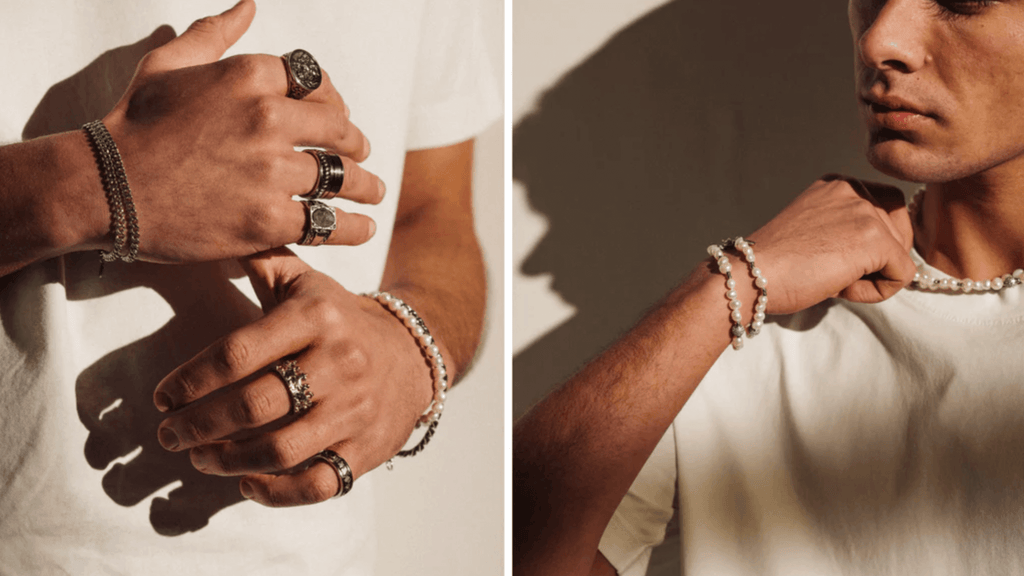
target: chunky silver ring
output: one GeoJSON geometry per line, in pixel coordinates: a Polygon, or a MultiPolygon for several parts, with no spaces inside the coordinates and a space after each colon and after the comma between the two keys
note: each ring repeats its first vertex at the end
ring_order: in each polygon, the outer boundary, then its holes
{"type": "Polygon", "coordinates": [[[304,151],[317,158],[318,168],[318,175],[317,180],[311,191],[302,196],[309,199],[318,200],[328,200],[334,198],[341,190],[344,180],[344,166],[341,156],[332,152],[318,149],[308,149],[304,151]]]}
{"type": "Polygon", "coordinates": [[[278,363],[275,367],[276,372],[284,382],[290,399],[292,414],[299,414],[309,409],[312,405],[313,393],[306,382],[307,375],[300,370],[298,364],[293,360],[286,360],[278,363]]]}
{"type": "Polygon", "coordinates": [[[287,97],[299,100],[303,99],[320,86],[322,82],[322,71],[315,58],[307,51],[300,49],[296,49],[282,56],[287,73],[288,87],[287,97]]]}
{"type": "Polygon", "coordinates": [[[299,245],[318,246],[326,242],[332,233],[337,227],[336,213],[334,208],[322,202],[315,200],[300,200],[306,205],[308,219],[306,232],[299,245]]]}
{"type": "Polygon", "coordinates": [[[314,459],[322,461],[330,465],[336,474],[339,482],[339,487],[337,493],[331,498],[338,498],[345,495],[352,489],[354,482],[351,468],[344,459],[331,449],[325,449],[314,456],[314,459]]]}

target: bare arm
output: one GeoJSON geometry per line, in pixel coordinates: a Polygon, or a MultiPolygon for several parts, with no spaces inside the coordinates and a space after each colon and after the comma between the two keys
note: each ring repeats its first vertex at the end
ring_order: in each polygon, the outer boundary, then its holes
{"type": "MultiPolygon", "coordinates": [[[[514,573],[526,576],[588,574],[595,565],[598,543],[615,509],[669,425],[731,339],[724,278],[709,263],[699,266],[631,331],[523,417],[513,431],[514,573]]],[[[862,302],[879,302],[911,282],[916,268],[908,255],[913,235],[901,192],[891,187],[850,182],[831,177],[815,183],[780,214],[754,234],[757,263],[770,281],[769,312],[784,314],[799,311],[835,295],[862,302]]],[[[740,300],[750,308],[757,295],[737,255],[730,256],[740,300]]]]}

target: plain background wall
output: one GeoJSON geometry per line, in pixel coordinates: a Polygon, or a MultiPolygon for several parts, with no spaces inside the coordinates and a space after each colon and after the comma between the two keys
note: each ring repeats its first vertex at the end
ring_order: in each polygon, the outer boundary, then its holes
{"type": "MultiPolygon", "coordinates": [[[[565,0],[555,3],[538,0],[517,0],[514,5],[513,166],[513,290],[513,414],[517,417],[617,337],[701,261],[710,242],[755,231],[819,176],[832,171],[890,182],[868,166],[862,155],[863,134],[853,93],[853,51],[846,19],[846,3],[816,0],[704,2],[693,0],[565,0]]],[[[655,554],[662,567],[649,573],[679,575],[677,553],[662,549],[655,554]]]]}
{"type": "MultiPolygon", "coordinates": [[[[486,333],[472,370],[449,395],[442,423],[428,447],[416,457],[397,459],[392,472],[381,467],[374,472],[378,517],[378,574],[385,576],[414,574],[424,576],[478,576],[502,574],[504,563],[504,472],[503,439],[504,403],[503,244],[504,228],[503,209],[504,121],[497,121],[477,139],[474,175],[476,224],[487,265],[489,290],[486,333]]],[[[498,79],[504,79],[504,8],[502,0],[487,0],[484,14],[489,53],[498,79]]]]}

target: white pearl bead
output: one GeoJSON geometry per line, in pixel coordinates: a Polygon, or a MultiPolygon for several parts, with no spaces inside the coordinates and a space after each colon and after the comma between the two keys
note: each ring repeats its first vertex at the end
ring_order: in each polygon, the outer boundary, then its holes
{"type": "Polygon", "coordinates": [[[435,345],[431,345],[428,347],[429,353],[429,354],[434,355],[438,355],[439,351],[438,347],[435,345]]]}
{"type": "Polygon", "coordinates": [[[943,290],[948,290],[950,287],[950,279],[948,278],[944,278],[940,280],[939,284],[939,288],[943,290]]]}
{"type": "Polygon", "coordinates": [[[992,286],[992,284],[991,280],[985,280],[983,283],[983,288],[986,290],[991,290],[992,286]]]}
{"type": "Polygon", "coordinates": [[[742,313],[738,310],[733,310],[731,314],[731,317],[733,321],[738,323],[743,321],[742,320],[742,313]]]}
{"type": "Polygon", "coordinates": [[[761,272],[759,268],[755,267],[754,266],[751,270],[751,275],[755,277],[756,278],[761,276],[761,272]]]}
{"type": "Polygon", "coordinates": [[[718,258],[718,254],[716,253],[720,252],[720,250],[717,245],[710,245],[707,249],[707,253],[711,256],[717,259],[718,258]]]}
{"type": "Polygon", "coordinates": [[[961,289],[966,293],[971,292],[974,288],[974,282],[970,279],[965,279],[962,281],[962,285],[961,289]]]}
{"type": "Polygon", "coordinates": [[[927,287],[930,283],[930,277],[926,274],[921,274],[918,280],[920,284],[921,285],[927,287]]]}
{"type": "Polygon", "coordinates": [[[727,263],[719,266],[719,269],[720,273],[724,274],[727,272],[731,272],[732,268],[731,264],[727,263]]]}
{"type": "Polygon", "coordinates": [[[754,320],[751,325],[751,329],[755,331],[759,331],[763,326],[763,321],[758,320],[754,320]]]}
{"type": "Polygon", "coordinates": [[[734,299],[729,302],[729,308],[733,310],[737,310],[742,306],[742,302],[738,299],[734,299]]]}
{"type": "Polygon", "coordinates": [[[431,345],[433,341],[432,336],[425,333],[419,337],[420,344],[424,347],[431,345]]]}
{"type": "Polygon", "coordinates": [[[434,407],[434,411],[436,415],[440,415],[444,408],[444,404],[440,402],[437,402],[434,407]]]}
{"type": "Polygon", "coordinates": [[[727,288],[731,290],[735,288],[736,286],[736,282],[734,279],[731,278],[727,279],[726,284],[727,288]]]}
{"type": "Polygon", "coordinates": [[[1019,279],[1024,278],[1024,269],[1017,268],[1012,274],[1013,276],[1014,277],[1019,279]]]}
{"type": "Polygon", "coordinates": [[[442,391],[437,393],[437,400],[441,402],[445,401],[447,397],[445,392],[442,391]]]}
{"type": "Polygon", "coordinates": [[[418,338],[424,334],[423,328],[418,325],[415,325],[412,329],[413,334],[418,338]]]}
{"type": "Polygon", "coordinates": [[[1002,278],[994,278],[991,283],[993,291],[994,290],[999,290],[1003,288],[1003,286],[1004,282],[1003,282],[1002,278]]]}
{"type": "Polygon", "coordinates": [[[921,277],[921,273],[920,272],[916,272],[914,276],[913,281],[915,283],[919,282],[919,281],[921,277]]]}
{"type": "Polygon", "coordinates": [[[765,304],[758,302],[755,306],[755,312],[765,312],[766,308],[765,304]]]}
{"type": "Polygon", "coordinates": [[[754,320],[763,322],[765,319],[765,313],[761,312],[756,312],[754,315],[754,320]]]}
{"type": "Polygon", "coordinates": [[[731,300],[737,298],[738,294],[735,290],[730,290],[726,292],[726,297],[731,300]]]}
{"type": "Polygon", "coordinates": [[[720,266],[722,266],[729,263],[729,259],[723,256],[718,258],[717,263],[720,266]]]}
{"type": "Polygon", "coordinates": [[[767,302],[767,296],[763,295],[762,295],[758,297],[758,303],[762,304],[766,304],[767,302]]]}
{"type": "Polygon", "coordinates": [[[762,276],[756,278],[755,283],[759,288],[765,288],[767,283],[767,279],[762,276]]]}
{"type": "Polygon", "coordinates": [[[741,337],[734,337],[732,341],[732,346],[734,350],[738,350],[742,349],[745,340],[741,337]]]}
{"type": "Polygon", "coordinates": [[[751,252],[747,252],[749,253],[745,253],[745,258],[747,262],[751,263],[755,262],[755,255],[751,252]]]}

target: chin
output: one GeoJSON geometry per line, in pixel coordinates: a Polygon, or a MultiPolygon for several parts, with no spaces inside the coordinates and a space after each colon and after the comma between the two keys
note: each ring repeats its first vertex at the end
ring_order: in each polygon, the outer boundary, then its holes
{"type": "Polygon", "coordinates": [[[873,167],[888,176],[908,182],[925,184],[947,182],[967,177],[980,171],[974,167],[966,165],[953,154],[935,152],[905,139],[895,138],[884,138],[884,135],[872,135],[867,150],[867,159],[873,167]]]}

